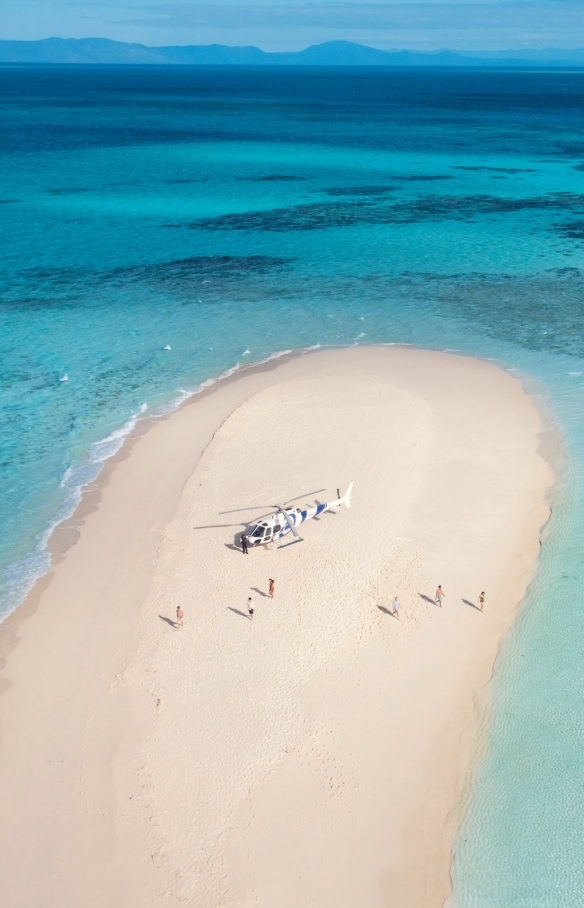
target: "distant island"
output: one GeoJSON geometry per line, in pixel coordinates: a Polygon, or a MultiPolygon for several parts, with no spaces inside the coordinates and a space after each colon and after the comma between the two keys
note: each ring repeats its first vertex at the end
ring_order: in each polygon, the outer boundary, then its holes
{"type": "Polygon", "coordinates": [[[254,46],[203,45],[150,47],[146,45],[120,42],[102,38],[71,39],[50,38],[36,41],[14,41],[0,40],[0,64],[77,64],[142,65],[146,64],[264,66],[362,66],[385,67],[452,67],[549,68],[584,67],[584,49],[533,49],[471,52],[443,50],[434,52],[423,52],[404,50],[385,51],[346,41],[334,41],[311,46],[298,52],[266,52],[254,46]]]}

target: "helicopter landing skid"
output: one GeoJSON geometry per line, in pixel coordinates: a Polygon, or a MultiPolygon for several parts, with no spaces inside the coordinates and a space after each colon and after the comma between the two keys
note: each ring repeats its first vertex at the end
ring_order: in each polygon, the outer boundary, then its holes
{"type": "Polygon", "coordinates": [[[303,538],[299,537],[289,542],[282,545],[278,546],[278,550],[301,542],[304,541],[303,538]]]}

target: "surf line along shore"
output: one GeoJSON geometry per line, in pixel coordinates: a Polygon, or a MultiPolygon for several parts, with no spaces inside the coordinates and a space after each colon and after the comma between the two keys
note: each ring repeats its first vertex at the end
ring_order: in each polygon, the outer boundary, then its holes
{"type": "Polygon", "coordinates": [[[61,557],[3,629],[19,641],[6,652],[0,708],[0,872],[3,908],[141,908],[190,904],[203,908],[296,908],[302,906],[439,908],[449,893],[451,845],[476,754],[477,713],[500,645],[534,570],[553,472],[540,452],[545,423],[519,381],[493,365],[473,358],[408,348],[375,346],[313,352],[265,363],[217,385],[131,441],[53,542],[61,557]],[[304,524],[302,544],[254,549],[244,558],[237,544],[248,514],[218,517],[218,511],[290,498],[324,486],[329,494],[355,480],[351,507],[304,524]],[[441,610],[432,601],[439,582],[447,594],[441,610]],[[185,611],[184,627],[172,627],[177,605],[185,611]],[[390,612],[396,593],[402,603],[399,622],[390,612]],[[254,597],[254,621],[246,618],[246,597],[254,597]],[[268,578],[276,579],[276,599],[268,598],[268,578]],[[480,613],[477,596],[486,590],[486,612],[480,613]]]}

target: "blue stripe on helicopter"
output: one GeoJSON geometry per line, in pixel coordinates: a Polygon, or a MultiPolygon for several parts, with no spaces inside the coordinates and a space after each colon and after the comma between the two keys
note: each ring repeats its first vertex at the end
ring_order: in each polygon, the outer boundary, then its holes
{"type": "MultiPolygon", "coordinates": [[[[317,506],[315,516],[317,516],[323,512],[326,508],[328,504],[322,504],[317,506]]],[[[302,521],[308,519],[308,510],[306,510],[301,512],[301,517],[302,521]]]]}
{"type": "MultiPolygon", "coordinates": [[[[295,527],[308,518],[308,509],[300,512],[299,519],[293,519],[292,521],[295,527]]],[[[280,538],[290,532],[290,527],[287,522],[285,524],[277,535],[280,538]]],[[[326,504],[321,504],[317,506],[315,514],[312,516],[316,517],[325,511],[328,505],[326,504]]],[[[293,518],[297,518],[296,512],[289,515],[293,518]]]]}

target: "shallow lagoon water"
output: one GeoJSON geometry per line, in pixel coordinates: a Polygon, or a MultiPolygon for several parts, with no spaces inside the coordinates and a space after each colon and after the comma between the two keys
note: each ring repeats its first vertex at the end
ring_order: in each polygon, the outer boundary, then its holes
{"type": "Polygon", "coordinates": [[[52,525],[75,506],[82,483],[90,481],[140,416],[165,411],[213,376],[289,349],[331,344],[407,343],[489,357],[525,378],[564,435],[568,463],[545,534],[539,570],[495,669],[492,710],[482,729],[483,751],[468,812],[455,843],[453,908],[580,908],[584,868],[582,848],[584,776],[579,753],[584,706],[584,632],[581,620],[584,436],[584,73],[264,69],[0,67],[0,101],[4,128],[0,136],[0,419],[1,609],[7,614],[47,564],[43,546],[52,525]]]}

